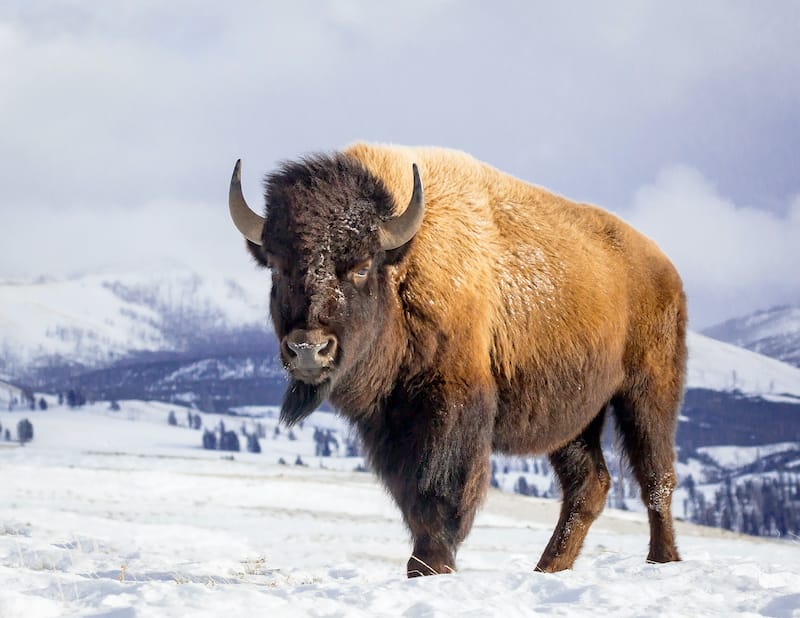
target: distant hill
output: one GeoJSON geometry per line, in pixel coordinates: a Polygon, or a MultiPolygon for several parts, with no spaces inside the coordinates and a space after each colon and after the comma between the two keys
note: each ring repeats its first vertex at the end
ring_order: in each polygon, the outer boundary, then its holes
{"type": "MultiPolygon", "coordinates": [[[[141,398],[188,403],[209,411],[223,411],[234,406],[280,403],[285,381],[267,314],[269,279],[260,272],[237,276],[175,269],[147,273],[97,274],[65,280],[0,284],[0,372],[14,382],[53,392],[72,388],[84,390],[90,399],[120,399],[141,398]]],[[[763,421],[764,410],[800,403],[800,369],[742,348],[691,332],[685,416],[698,418],[716,408],[712,426],[726,429],[726,414],[751,415],[754,435],[769,433],[763,421]],[[702,412],[695,404],[703,400],[702,412]]],[[[714,434],[707,432],[707,441],[690,440],[693,447],[711,444],[714,434]]],[[[797,436],[799,430],[790,428],[788,434],[797,436]]]]}
{"type": "Polygon", "coordinates": [[[102,368],[148,353],[190,353],[238,344],[247,344],[248,335],[266,330],[269,279],[262,274],[229,276],[220,274],[201,274],[188,270],[172,269],[159,272],[92,275],[57,281],[45,280],[30,283],[0,282],[0,371],[12,376],[36,376],[41,370],[69,367],[85,370],[102,368]]]}
{"type": "Polygon", "coordinates": [[[778,359],[800,368],[800,306],[780,306],[732,319],[703,330],[705,335],[778,359]]]}

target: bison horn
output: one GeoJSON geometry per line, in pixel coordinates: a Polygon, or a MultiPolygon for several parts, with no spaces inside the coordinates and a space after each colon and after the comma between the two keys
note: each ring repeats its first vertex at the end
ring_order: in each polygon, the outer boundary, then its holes
{"type": "Polygon", "coordinates": [[[379,234],[382,249],[387,251],[400,247],[413,238],[421,225],[424,213],[424,193],[417,166],[413,163],[413,192],[407,208],[401,215],[385,221],[380,225],[379,234]]]}
{"type": "Polygon", "coordinates": [[[262,245],[261,236],[265,221],[265,219],[254,212],[250,209],[243,195],[241,184],[241,159],[238,159],[235,165],[230,185],[229,194],[229,208],[232,219],[236,227],[245,238],[255,244],[262,245]]]}

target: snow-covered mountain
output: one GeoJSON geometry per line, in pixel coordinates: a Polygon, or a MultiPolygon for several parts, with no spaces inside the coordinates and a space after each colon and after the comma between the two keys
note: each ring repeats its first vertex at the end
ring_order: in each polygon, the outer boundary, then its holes
{"type": "MultiPolygon", "coordinates": [[[[184,359],[191,363],[167,368],[162,376],[148,378],[151,382],[167,380],[171,390],[176,380],[196,378],[222,380],[251,375],[253,365],[270,355],[263,342],[270,332],[267,318],[268,278],[261,272],[231,275],[172,269],[149,273],[90,275],[67,280],[0,284],[0,372],[12,377],[29,377],[37,370],[62,365],[77,365],[83,370],[102,370],[143,353],[205,351],[203,356],[184,359]],[[257,336],[260,358],[228,358],[257,336]]],[[[687,388],[733,393],[775,401],[800,402],[800,369],[753,352],[694,333],[689,334],[690,355],[687,388]]],[[[744,342],[771,337],[777,340],[782,332],[795,333],[800,341],[800,309],[770,312],[771,319],[751,317],[751,336],[744,342]]],[[[126,397],[136,396],[134,392],[125,392],[126,397]]]]}
{"type": "Polygon", "coordinates": [[[758,353],[690,331],[688,335],[689,358],[686,385],[687,389],[703,389],[717,391],[739,393],[743,395],[760,397],[770,401],[781,401],[791,403],[800,403],[800,368],[758,353]]]}
{"type": "Polygon", "coordinates": [[[749,315],[729,320],[704,330],[703,333],[713,338],[740,346],[800,367],[800,306],[781,306],[759,311],[749,315]]]}
{"type": "Polygon", "coordinates": [[[201,274],[187,270],[172,270],[144,274],[90,275],[67,280],[26,283],[0,282],[0,369],[11,375],[28,375],[31,369],[62,364],[76,365],[89,369],[104,367],[135,354],[145,352],[183,351],[222,335],[265,328],[268,279],[261,273],[241,275],[201,274]]]}

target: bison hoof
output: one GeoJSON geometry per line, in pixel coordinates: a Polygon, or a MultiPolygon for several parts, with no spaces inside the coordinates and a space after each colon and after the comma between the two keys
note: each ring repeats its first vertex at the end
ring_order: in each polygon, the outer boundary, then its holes
{"type": "Polygon", "coordinates": [[[682,561],[676,549],[672,548],[668,548],[657,552],[652,551],[647,555],[647,563],[664,563],[676,561],[682,561]]]}
{"type": "Polygon", "coordinates": [[[456,570],[445,561],[431,558],[425,559],[412,555],[407,564],[407,577],[410,578],[424,576],[436,575],[450,573],[454,573],[456,570]]]}
{"type": "Polygon", "coordinates": [[[549,573],[553,573],[561,571],[570,569],[572,567],[571,563],[567,563],[556,561],[552,561],[544,562],[540,561],[534,569],[535,572],[549,573]]]}

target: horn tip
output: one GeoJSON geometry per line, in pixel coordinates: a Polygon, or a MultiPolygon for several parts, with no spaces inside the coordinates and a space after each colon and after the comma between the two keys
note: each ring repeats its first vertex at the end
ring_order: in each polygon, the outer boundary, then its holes
{"type": "Polygon", "coordinates": [[[232,181],[240,182],[241,178],[241,157],[236,162],[234,168],[232,181]]]}
{"type": "Polygon", "coordinates": [[[413,182],[415,192],[422,189],[422,184],[417,164],[412,162],[413,182]]]}

